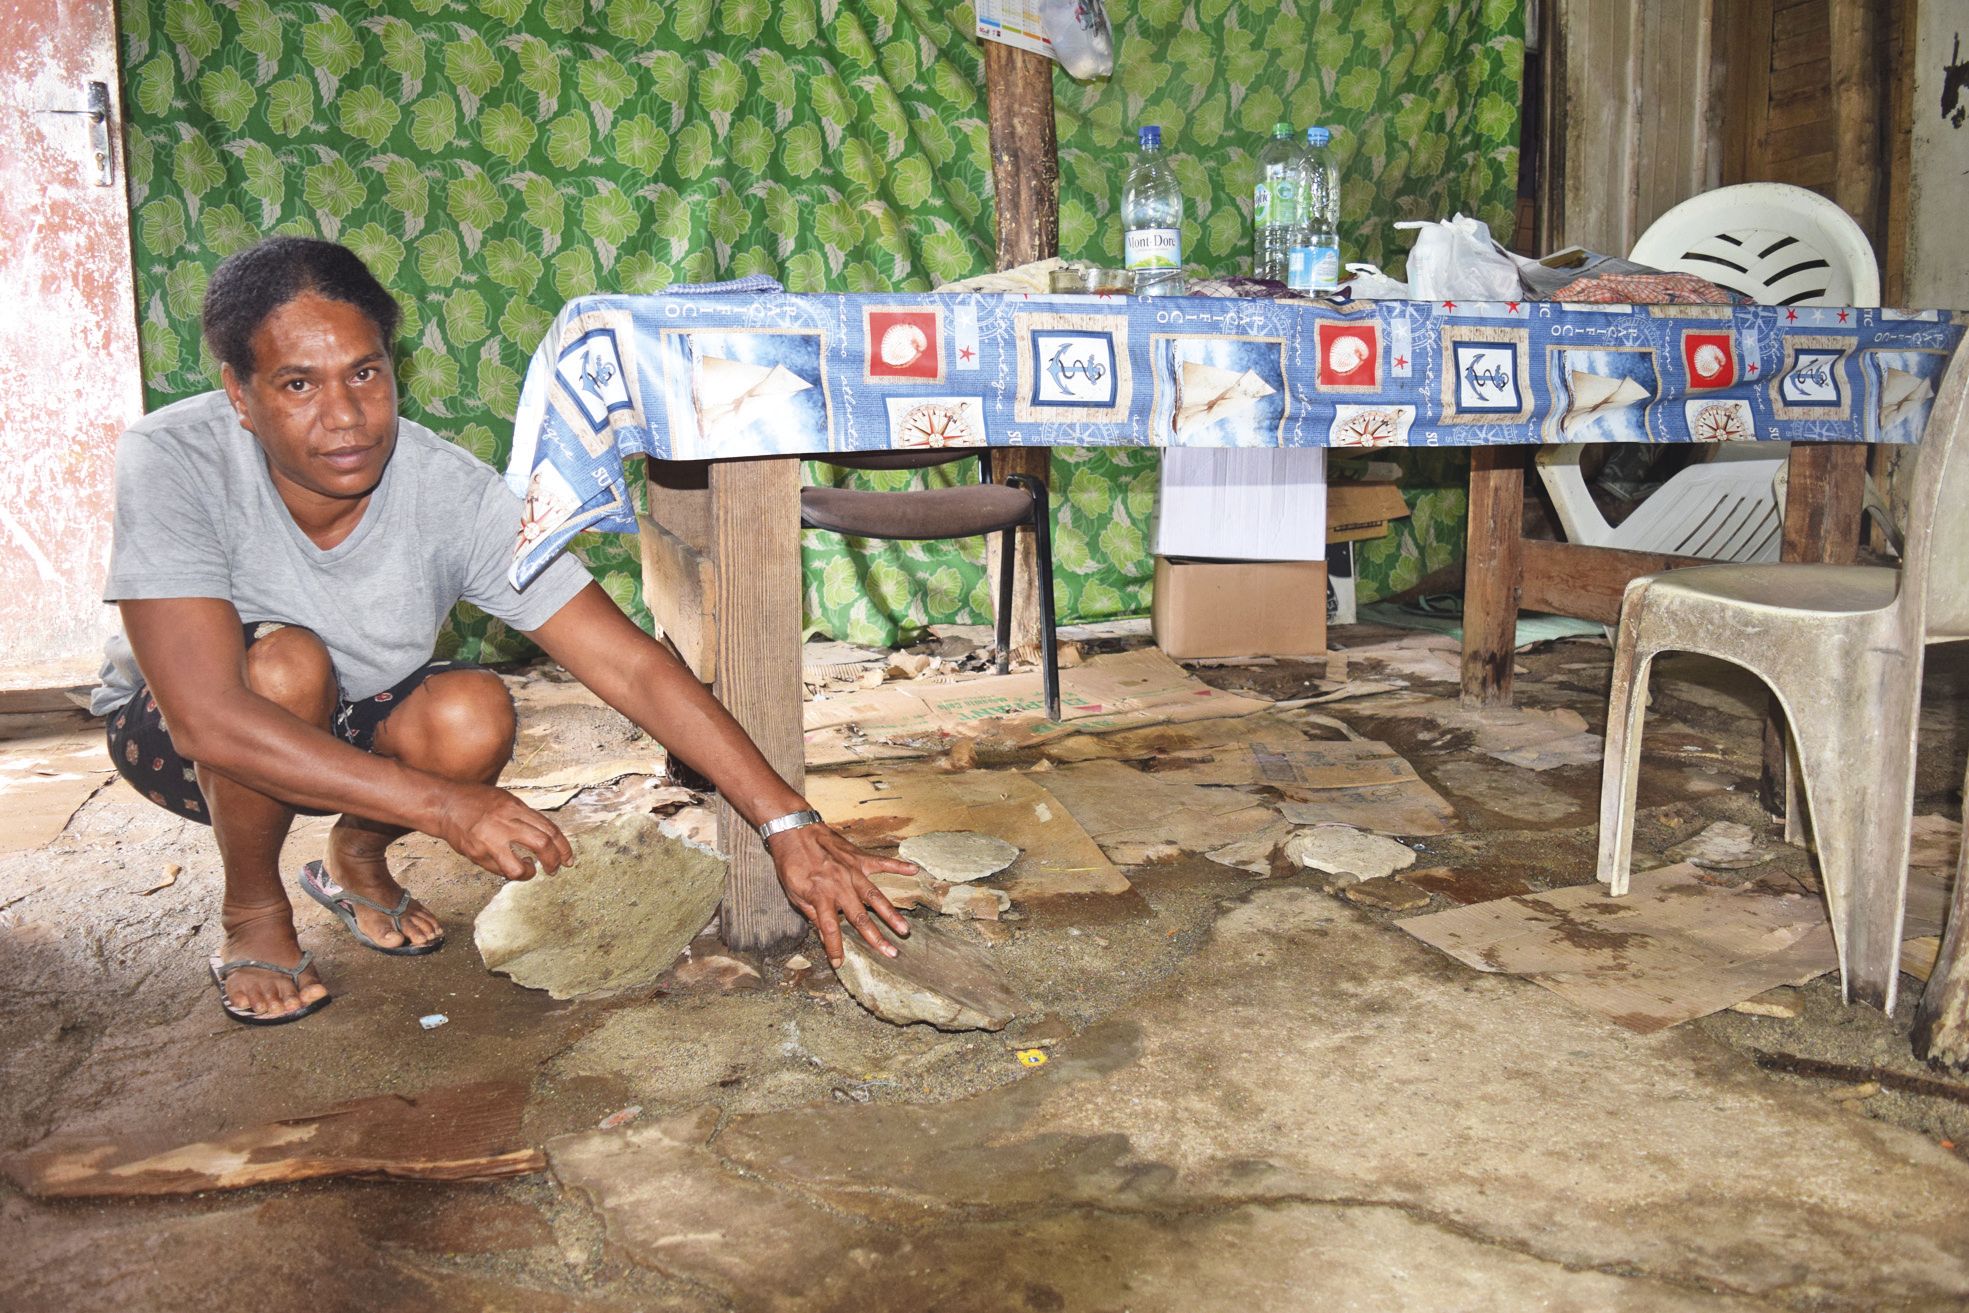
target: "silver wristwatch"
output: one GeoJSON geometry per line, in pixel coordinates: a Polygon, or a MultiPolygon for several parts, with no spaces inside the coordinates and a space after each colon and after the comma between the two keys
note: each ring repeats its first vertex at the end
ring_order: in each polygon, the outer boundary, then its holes
{"type": "Polygon", "coordinates": [[[763,822],[757,828],[762,841],[768,841],[775,835],[791,830],[824,823],[820,813],[811,809],[805,809],[777,817],[763,822]]]}

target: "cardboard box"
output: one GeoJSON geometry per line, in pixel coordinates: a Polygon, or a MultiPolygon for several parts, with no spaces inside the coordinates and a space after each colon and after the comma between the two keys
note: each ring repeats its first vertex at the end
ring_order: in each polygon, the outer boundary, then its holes
{"type": "Polygon", "coordinates": [[[1392,483],[1372,483],[1330,483],[1327,488],[1327,511],[1326,542],[1333,543],[1379,538],[1386,534],[1390,521],[1410,514],[1398,487],[1392,483]]]}
{"type": "Polygon", "coordinates": [[[1170,557],[1267,561],[1319,561],[1327,536],[1326,450],[1322,448],[1283,448],[1217,449],[1172,447],[1163,451],[1153,552],[1170,557]]]}
{"type": "Polygon", "coordinates": [[[1309,656],[1325,652],[1327,606],[1324,561],[1224,561],[1158,557],[1156,561],[1152,607],[1152,631],[1158,645],[1171,657],[1309,656]]]}

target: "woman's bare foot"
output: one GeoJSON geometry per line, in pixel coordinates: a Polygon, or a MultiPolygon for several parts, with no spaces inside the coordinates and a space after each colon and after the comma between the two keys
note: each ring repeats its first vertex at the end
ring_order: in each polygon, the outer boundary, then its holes
{"type": "MultiPolygon", "coordinates": [[[[291,907],[284,899],[276,903],[252,906],[223,903],[222,916],[225,938],[222,954],[223,961],[251,959],[292,967],[303,957],[293,925],[291,907]]],[[[301,974],[299,989],[290,977],[258,968],[244,968],[228,973],[223,986],[230,1006],[268,1019],[294,1012],[329,996],[313,966],[301,974]]]]}
{"type": "MultiPolygon", "coordinates": [[[[331,829],[325,866],[330,877],[343,888],[388,908],[394,908],[406,892],[390,874],[385,854],[390,839],[339,822],[331,829]]],[[[404,933],[398,934],[389,916],[356,903],[353,909],[360,932],[384,947],[399,947],[407,943],[422,946],[444,937],[442,923],[420,902],[414,899],[400,918],[404,933]]]]}

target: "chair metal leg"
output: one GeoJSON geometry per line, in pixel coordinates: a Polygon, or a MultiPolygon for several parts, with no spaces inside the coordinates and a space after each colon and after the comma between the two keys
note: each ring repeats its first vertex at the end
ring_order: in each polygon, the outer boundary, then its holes
{"type": "Polygon", "coordinates": [[[1007,528],[1002,535],[1002,555],[995,621],[996,670],[999,675],[1008,674],[1011,652],[1011,632],[1017,556],[1017,528],[1007,528]]]}
{"type": "Polygon", "coordinates": [[[1043,687],[1049,718],[1056,723],[1061,719],[1060,684],[1058,662],[1053,570],[1050,540],[1050,502],[1046,486],[1037,480],[1018,475],[1008,475],[1005,483],[1026,490],[1033,500],[1033,517],[1032,527],[1039,580],[1038,593],[1042,624],[1042,663],[1043,687]]]}

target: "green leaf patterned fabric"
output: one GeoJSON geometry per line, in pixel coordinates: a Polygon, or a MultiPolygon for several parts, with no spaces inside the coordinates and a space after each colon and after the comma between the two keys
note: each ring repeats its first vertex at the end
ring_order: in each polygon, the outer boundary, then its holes
{"type": "MultiPolygon", "coordinates": [[[[197,335],[198,304],[215,263],[268,232],[320,234],[355,248],[403,301],[403,410],[495,465],[504,462],[526,357],[569,296],[765,272],[797,291],[922,289],[988,269],[992,250],[991,180],[982,68],[970,7],[916,0],[121,0],[131,183],[146,394],[153,406],[213,387],[217,371],[197,335]]],[[[1227,272],[1248,261],[1251,151],[1277,116],[1336,125],[1353,257],[1383,258],[1391,220],[1463,209],[1499,223],[1510,215],[1522,46],[1516,0],[1149,0],[1115,5],[1118,76],[1083,87],[1058,74],[1063,254],[1113,261],[1123,144],[1137,122],[1161,122],[1192,203],[1184,237],[1192,264],[1227,272]]],[[[982,543],[879,544],[807,534],[805,557],[809,625],[854,641],[885,642],[927,623],[989,620],[982,543]]],[[[1155,453],[1060,451],[1054,456],[1058,599],[1063,617],[1100,618],[1145,609],[1155,453]]],[[[1422,495],[1408,536],[1363,555],[1366,596],[1385,562],[1386,582],[1431,567],[1460,542],[1460,481],[1438,471],[1446,493],[1422,495]]],[[[643,621],[635,542],[591,535],[578,548],[606,589],[643,621]]],[[[464,606],[446,624],[444,650],[489,661],[520,654],[522,639],[464,606]]],[[[902,476],[809,469],[810,479],[888,488],[970,476],[967,465],[902,476]]]]}

